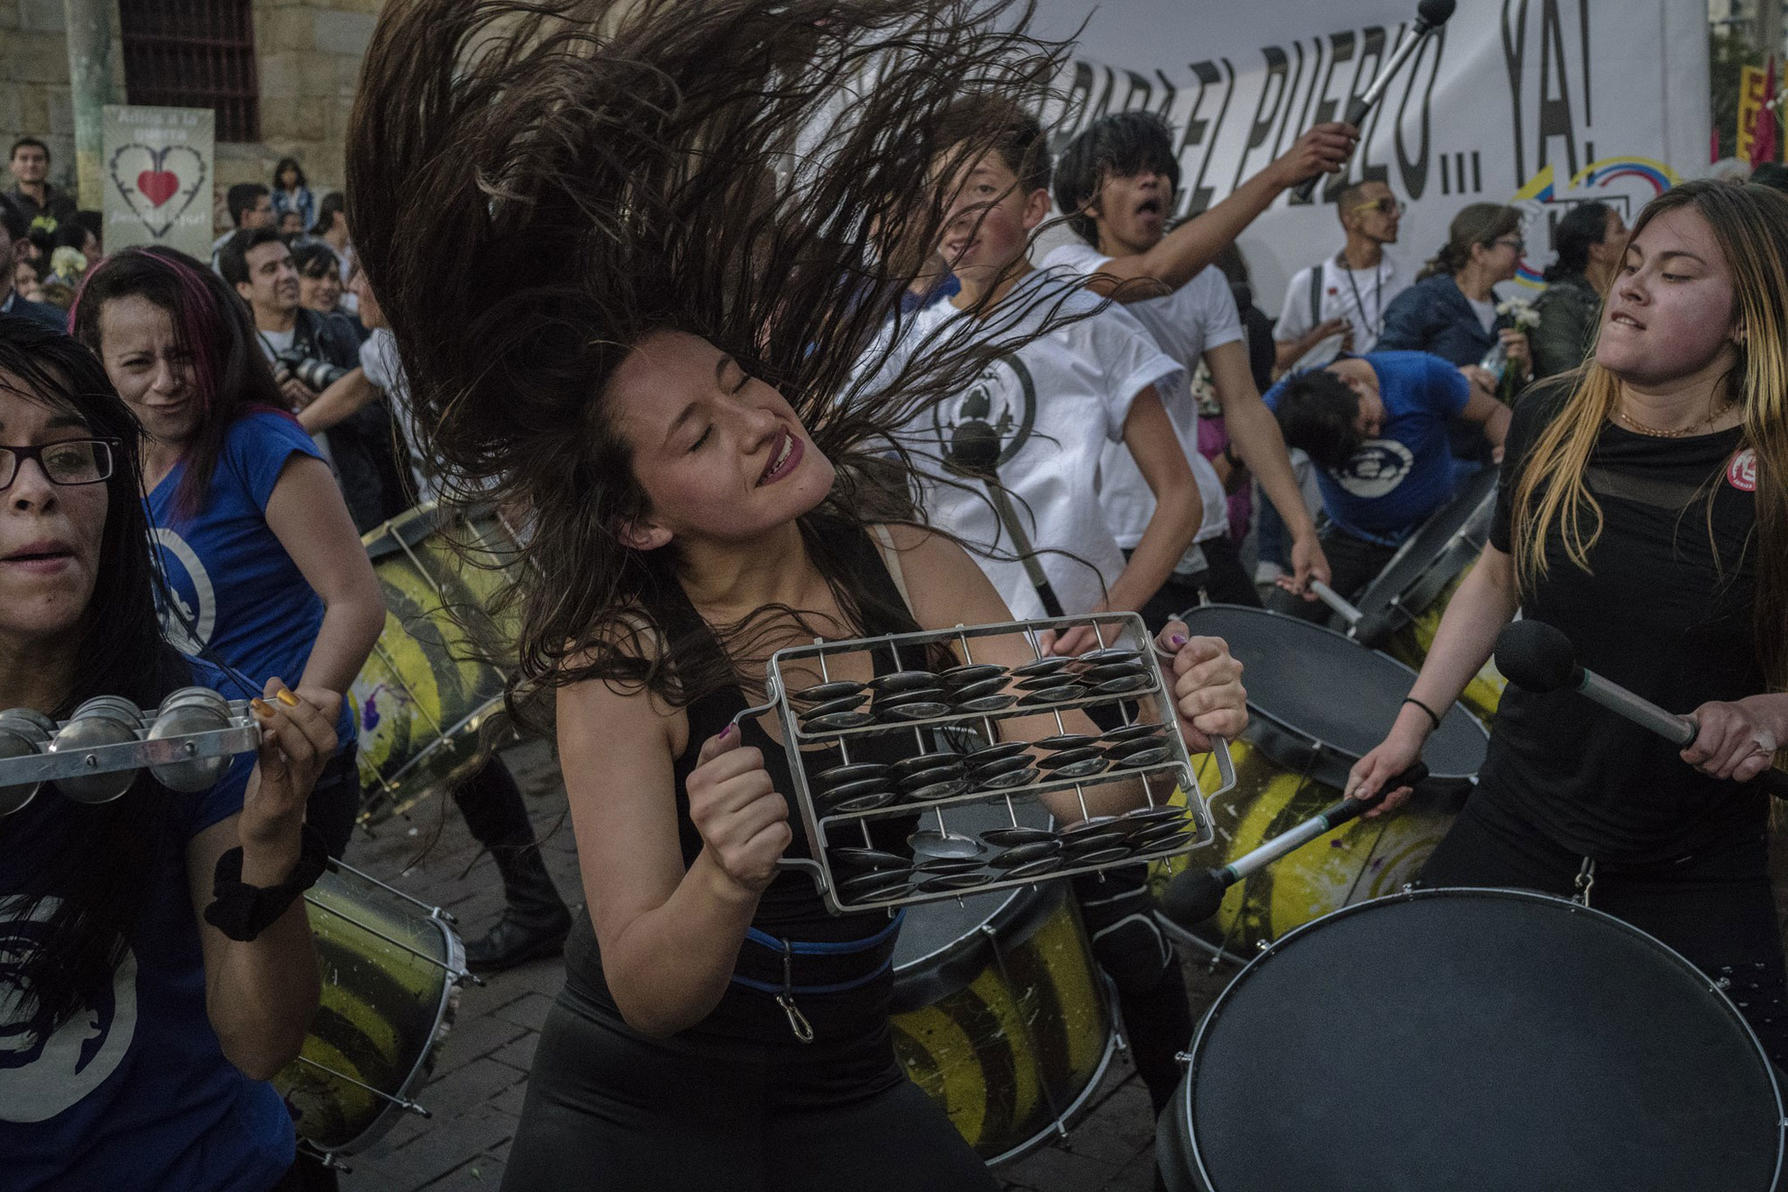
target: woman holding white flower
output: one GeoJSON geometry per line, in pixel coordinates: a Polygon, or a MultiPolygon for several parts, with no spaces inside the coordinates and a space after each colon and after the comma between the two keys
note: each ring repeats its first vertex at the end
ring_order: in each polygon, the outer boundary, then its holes
{"type": "MultiPolygon", "coordinates": [[[[1389,305],[1377,350],[1408,350],[1432,353],[1456,366],[1479,365],[1500,353],[1502,360],[1498,389],[1517,389],[1531,377],[1531,351],[1526,332],[1514,325],[1511,317],[1499,314],[1493,287],[1514,277],[1525,249],[1521,213],[1513,207],[1483,203],[1466,205],[1451,221],[1448,242],[1428,261],[1412,286],[1389,305]]],[[[1452,454],[1462,461],[1488,462],[1490,448],[1477,428],[1455,424],[1449,437],[1452,454]]]]}

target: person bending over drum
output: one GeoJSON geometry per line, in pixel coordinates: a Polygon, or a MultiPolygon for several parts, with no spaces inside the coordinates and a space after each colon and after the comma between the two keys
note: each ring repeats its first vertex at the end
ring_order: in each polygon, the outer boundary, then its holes
{"type": "MultiPolygon", "coordinates": [[[[348,175],[361,258],[403,354],[418,420],[458,489],[526,503],[536,524],[523,567],[520,683],[556,689],[558,737],[589,909],[566,946],[567,982],[545,1025],[504,1187],[653,1189],[725,1183],[734,1189],[989,1190],[995,1182],[938,1108],[902,1073],[889,1041],[890,958],[899,926],[883,915],[828,915],[810,879],[776,864],[807,849],[785,799],[792,777],[772,720],[733,720],[761,692],[768,655],[785,645],[1011,619],[1004,604],[963,549],[917,524],[882,524],[864,511],[894,504],[864,468],[923,398],[958,391],[986,357],[972,349],[913,370],[899,394],[840,402],[856,356],[912,279],[892,275],[893,245],[936,242],[945,196],[930,191],[937,115],[964,85],[999,76],[1007,93],[1055,67],[1029,42],[948,2],[548,3],[549,15],[518,19],[512,5],[411,0],[384,8],[367,63],[348,175]],[[902,69],[882,69],[856,56],[866,38],[900,44],[902,69]],[[825,150],[789,163],[785,152],[824,117],[825,150]],[[841,85],[868,70],[879,82],[840,113],[841,85]],[[539,242],[559,246],[549,258],[514,251],[539,242]]],[[[1173,664],[1177,706],[1198,746],[1246,722],[1238,668],[1220,641],[1180,640],[1173,664]]],[[[835,679],[872,677],[861,653],[831,669],[835,679]]],[[[1030,651],[1009,637],[988,661],[1030,661],[1030,651]]],[[[988,151],[985,134],[963,148],[965,159],[988,151]]]]}
{"type": "MultiPolygon", "coordinates": [[[[1490,542],[1449,606],[1423,669],[1387,738],[1352,769],[1349,794],[1365,798],[1416,758],[1435,721],[1489,656],[1499,631],[1517,613],[1561,628],[1584,666],[1672,711],[1695,715],[1701,731],[1683,751],[1569,691],[1538,695],[1511,685],[1503,697],[1477,790],[1422,872],[1424,885],[1521,886],[1561,895],[1578,893],[1679,951],[1729,991],[1779,1066],[1788,1058],[1782,949],[1766,866],[1767,797],[1749,781],[1765,771],[1788,732],[1788,438],[1788,322],[1780,298],[1788,284],[1788,198],[1764,188],[1692,182],[1660,195],[1641,211],[1604,312],[1596,354],[1581,376],[1532,391],[1519,402],[1510,430],[1490,542]]],[[[1392,790],[1377,815],[1407,797],[1392,790]]]]}
{"type": "MultiPolygon", "coordinates": [[[[1263,397],[1280,422],[1287,444],[1304,450],[1318,467],[1317,479],[1329,523],[1320,537],[1333,572],[1332,587],[1350,600],[1379,574],[1405,539],[1429,516],[1454,498],[1457,468],[1448,448],[1448,423],[1455,418],[1481,424],[1492,449],[1501,450],[1510,412],[1491,392],[1488,374],[1476,366],[1457,367],[1423,352],[1388,351],[1343,357],[1322,368],[1285,377],[1263,397]]],[[[1267,603],[1273,610],[1313,620],[1327,619],[1327,606],[1273,592],[1267,603]]]]}
{"type": "MultiPolygon", "coordinates": [[[[300,675],[300,684],[346,693],[385,624],[382,593],[342,497],[314,442],[287,413],[242,301],[209,268],[169,248],[120,251],[89,275],[74,308],[73,331],[102,361],[111,381],[145,428],[143,491],[171,597],[163,613],[169,637],[181,650],[260,683],[273,675],[300,675]]],[[[341,857],[351,836],[360,796],[352,709],[343,700],[336,728],[340,747],[312,793],[309,820],[322,831],[330,856],[341,857]]]]}
{"type": "MultiPolygon", "coordinates": [[[[78,802],[49,785],[0,822],[0,1166],[8,1189],[265,1190],[293,1163],[295,1132],[281,1097],[265,1081],[297,1054],[318,995],[318,970],[301,893],[322,867],[322,845],[302,827],[306,796],[336,743],[332,727],[339,694],[301,686],[295,696],[274,676],[252,705],[263,730],[258,757],[238,757],[216,786],[196,794],[176,793],[143,771],[120,797],[105,803],[78,802]]],[[[162,637],[145,516],[138,495],[138,426],[96,360],[74,340],[21,318],[0,317],[0,630],[0,708],[28,708],[61,719],[93,695],[117,695],[151,709],[178,687],[215,683],[214,673],[181,657],[162,637]]]]}

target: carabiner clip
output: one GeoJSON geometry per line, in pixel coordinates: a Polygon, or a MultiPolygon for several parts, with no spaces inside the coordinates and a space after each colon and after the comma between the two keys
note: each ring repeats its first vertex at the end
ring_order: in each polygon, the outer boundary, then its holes
{"type": "Polygon", "coordinates": [[[784,984],[783,991],[777,995],[775,1000],[784,1011],[792,1032],[799,1042],[810,1045],[816,1036],[810,1023],[795,1003],[793,996],[792,971],[792,942],[783,939],[783,962],[784,984]]]}

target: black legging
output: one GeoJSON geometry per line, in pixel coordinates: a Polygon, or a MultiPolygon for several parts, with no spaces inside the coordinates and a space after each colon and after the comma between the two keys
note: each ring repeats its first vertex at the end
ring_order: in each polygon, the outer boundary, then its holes
{"type": "Polygon", "coordinates": [[[452,788],[452,797],[474,838],[483,846],[533,844],[534,835],[521,792],[505,763],[493,753],[479,769],[452,788]]]}
{"type": "MultiPolygon", "coordinates": [[[[1726,990],[1778,1067],[1788,1069],[1788,1017],[1783,1003],[1788,994],[1781,939],[1767,868],[1767,840],[1762,833],[1734,839],[1675,861],[1642,867],[1596,865],[1588,904],[1633,925],[1681,954],[1726,990]]],[[[1420,884],[1431,887],[1518,887],[1564,897],[1572,896],[1584,858],[1556,844],[1485,791],[1475,793],[1421,872],[1420,884]]]]}
{"type": "Polygon", "coordinates": [[[507,1192],[564,1192],[570,1188],[624,1192],[717,1188],[735,1192],[994,1192],[995,1182],[943,1113],[898,1067],[887,1038],[848,1045],[738,1047],[726,1055],[701,1051],[680,1037],[661,1043],[635,1034],[569,987],[550,1010],[541,1032],[519,1128],[509,1153],[502,1188],[507,1192]]]}

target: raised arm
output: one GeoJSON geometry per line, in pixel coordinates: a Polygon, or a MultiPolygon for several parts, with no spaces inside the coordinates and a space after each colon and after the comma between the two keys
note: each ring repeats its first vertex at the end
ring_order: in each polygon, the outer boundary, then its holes
{"type": "Polygon", "coordinates": [[[255,714],[263,729],[263,741],[239,811],[199,832],[187,845],[186,865],[190,896],[199,927],[205,975],[207,1013],[226,1057],[252,1079],[269,1079],[297,1055],[319,996],[319,975],[304,900],[295,896],[280,915],[250,939],[235,939],[205,920],[204,913],[213,900],[218,858],[229,849],[241,846],[240,882],[263,890],[285,884],[298,865],[306,799],[336,743],[333,726],[339,701],[334,694],[303,689],[295,696],[276,679],[268,683],[265,700],[257,702],[255,714]]]}
{"type": "Polygon", "coordinates": [[[740,945],[762,892],[774,877],[776,862],[791,839],[786,800],[772,789],[759,749],[739,745],[736,730],[701,744],[701,761],[687,781],[690,812],[705,846],[686,870],[679,845],[673,759],[682,748],[687,720],[644,693],[620,693],[601,681],[588,681],[560,689],[557,701],[558,740],[578,849],[580,871],[609,989],[629,1027],[659,1038],[693,1026],[711,1013],[727,989],[740,945]]]}
{"type": "Polygon", "coordinates": [[[349,688],[383,629],[385,612],[378,581],[328,466],[313,457],[294,455],[288,460],[275,485],[266,509],[267,524],[325,607],[325,614],[300,683],[344,694],[349,688]]]}
{"type": "MultiPolygon", "coordinates": [[[[1175,290],[1197,275],[1286,189],[1315,174],[1336,172],[1345,163],[1359,134],[1352,125],[1336,122],[1315,126],[1302,135],[1286,153],[1253,176],[1221,202],[1168,233],[1150,249],[1140,253],[1113,258],[1100,267],[1101,276],[1089,283],[1096,291],[1109,295],[1123,282],[1136,279],[1154,279],[1175,290]]],[[[1136,301],[1153,296],[1139,286],[1118,293],[1121,301],[1136,301]]]]}

